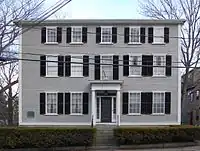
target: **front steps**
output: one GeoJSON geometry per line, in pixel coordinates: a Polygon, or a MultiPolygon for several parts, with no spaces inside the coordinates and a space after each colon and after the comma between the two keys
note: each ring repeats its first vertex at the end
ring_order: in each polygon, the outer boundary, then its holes
{"type": "Polygon", "coordinates": [[[94,146],[108,146],[106,147],[110,146],[114,146],[112,147],[116,146],[116,142],[114,138],[113,129],[117,126],[113,125],[96,125],[96,139],[94,143],[94,146]]]}

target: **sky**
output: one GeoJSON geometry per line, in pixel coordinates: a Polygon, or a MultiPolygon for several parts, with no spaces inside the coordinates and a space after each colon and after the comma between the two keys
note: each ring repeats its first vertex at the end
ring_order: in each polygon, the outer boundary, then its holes
{"type": "MultiPolygon", "coordinates": [[[[56,13],[56,18],[54,14],[51,18],[68,19],[140,19],[144,18],[143,16],[139,14],[138,1],[139,0],[73,0],[68,4],[63,9],[56,13]]],[[[46,9],[50,6],[51,6],[57,2],[59,0],[47,0],[45,4],[46,9]]]]}

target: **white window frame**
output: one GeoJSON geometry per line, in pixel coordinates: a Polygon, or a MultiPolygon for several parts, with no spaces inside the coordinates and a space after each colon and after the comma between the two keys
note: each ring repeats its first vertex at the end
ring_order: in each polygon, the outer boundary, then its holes
{"type": "Polygon", "coordinates": [[[151,44],[165,44],[164,39],[164,26],[154,26],[153,29],[153,43],[151,44]],[[159,29],[161,30],[162,28],[162,34],[158,35],[157,32],[158,28],[159,29]],[[156,38],[161,38],[162,40],[163,41],[159,40],[161,41],[156,41],[156,38]],[[160,35],[162,37],[159,37],[160,35]],[[158,37],[156,37],[157,35],[158,37]]]}
{"type": "Polygon", "coordinates": [[[142,66],[141,66],[142,64],[142,54],[129,54],[129,71],[129,77],[141,77],[142,75],[142,66]],[[133,69],[130,69],[134,66],[130,66],[131,65],[130,62],[132,62],[132,60],[130,58],[133,57],[135,57],[133,56],[140,57],[139,61],[141,62],[138,62],[140,66],[140,67],[136,67],[136,68],[140,68],[140,75],[133,74],[132,75],[130,71],[133,69]]]}
{"type": "Polygon", "coordinates": [[[128,115],[141,115],[141,91],[129,91],[128,94],[128,115]],[[130,97],[131,93],[139,93],[140,94],[140,98],[139,102],[140,104],[139,113],[130,113],[130,97]]]}
{"type": "Polygon", "coordinates": [[[112,41],[112,27],[114,26],[101,26],[101,40],[100,44],[113,44],[112,41]],[[106,29],[104,28],[109,28],[111,31],[111,37],[110,42],[105,42],[101,41],[103,40],[103,29],[106,29]]]}
{"type": "Polygon", "coordinates": [[[82,69],[82,74],[81,75],[77,75],[73,74],[72,70],[73,66],[73,63],[70,64],[71,70],[71,76],[69,77],[75,77],[80,78],[78,77],[83,77],[83,55],[81,54],[72,54],[71,57],[71,62],[73,62],[73,56],[75,60],[77,56],[77,59],[80,60],[81,64],[77,64],[75,65],[80,65],[80,66],[82,69]],[[82,59],[78,59],[78,58],[82,57],[82,59]]]}
{"type": "Polygon", "coordinates": [[[166,67],[165,69],[166,63],[166,54],[154,54],[153,57],[153,77],[166,77],[166,67]],[[164,66],[162,67],[156,67],[157,65],[156,66],[157,63],[155,57],[159,57],[158,56],[164,57],[164,58],[163,62],[161,59],[161,66],[164,66]],[[158,69],[159,68],[163,68],[164,71],[162,75],[160,75],[156,72],[158,69]]]}
{"type": "Polygon", "coordinates": [[[82,34],[83,30],[82,32],[82,26],[71,26],[71,43],[74,44],[82,44],[83,43],[82,40],[82,36],[83,32],[82,34]],[[73,38],[74,35],[73,28],[80,28],[81,30],[81,38],[80,42],[78,42],[74,41],[74,36],[73,38]]]}
{"type": "Polygon", "coordinates": [[[57,39],[57,26],[46,26],[46,43],[44,44],[58,44],[57,39]],[[54,42],[49,42],[48,33],[48,29],[55,29],[56,33],[55,34],[56,41],[54,42]]]}
{"type": "Polygon", "coordinates": [[[70,92],[70,115],[83,115],[83,92],[81,91],[73,91],[75,92],[70,92]],[[81,113],[72,113],[72,100],[73,102],[72,98],[72,94],[77,94],[77,93],[81,94],[81,113]]]}
{"type": "MultiPolygon", "coordinates": [[[[101,57],[106,56],[112,57],[112,62],[111,60],[112,63],[110,64],[113,64],[113,55],[109,54],[104,54],[106,55],[102,54],[100,57],[100,63],[102,64],[103,62],[103,58],[101,57]]],[[[103,65],[100,65],[100,79],[103,80],[102,75],[103,77],[102,73],[103,71],[102,67],[103,65]]],[[[109,66],[112,66],[112,73],[113,71],[113,66],[111,65],[109,66]]],[[[112,74],[112,79],[110,80],[113,80],[113,76],[112,74]]],[[[105,78],[104,80],[106,80],[105,78]]]]}
{"type": "Polygon", "coordinates": [[[54,91],[47,91],[49,92],[45,92],[45,115],[58,115],[58,92],[54,91]],[[56,113],[48,113],[47,110],[47,95],[50,94],[55,94],[56,96],[56,113]]]}
{"type": "MultiPolygon", "coordinates": [[[[152,104],[152,115],[165,115],[165,91],[153,91],[153,95],[152,99],[153,97],[152,104]],[[164,100],[163,103],[164,104],[163,107],[163,113],[154,113],[154,102],[155,104],[154,98],[154,94],[157,93],[162,93],[163,95],[164,100]]],[[[157,102],[156,101],[156,103],[157,103],[157,102]]]]}
{"type": "Polygon", "coordinates": [[[59,54],[46,54],[45,58],[46,56],[46,77],[59,77],[58,74],[58,58],[59,54]],[[54,75],[48,74],[48,57],[57,57],[57,75],[54,75]]]}
{"type": "Polygon", "coordinates": [[[140,34],[141,30],[140,32],[141,28],[140,30],[141,27],[139,26],[130,26],[129,29],[129,43],[127,44],[141,44],[140,39],[140,34]],[[139,41],[137,42],[132,42],[131,39],[132,41],[131,33],[131,29],[139,29],[139,41]]]}

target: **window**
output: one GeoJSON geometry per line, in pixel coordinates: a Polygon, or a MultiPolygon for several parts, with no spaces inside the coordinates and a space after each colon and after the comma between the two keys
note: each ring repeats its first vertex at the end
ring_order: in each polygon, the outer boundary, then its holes
{"type": "Polygon", "coordinates": [[[46,93],[46,114],[57,114],[57,93],[46,93]]]}
{"type": "Polygon", "coordinates": [[[165,93],[163,92],[155,92],[157,93],[153,93],[153,114],[164,114],[165,112],[165,93]]]}
{"type": "Polygon", "coordinates": [[[141,93],[140,92],[138,93],[129,93],[129,114],[140,114],[141,112],[141,93]]]}
{"type": "Polygon", "coordinates": [[[47,30],[46,35],[47,33],[46,38],[47,36],[47,42],[50,43],[56,43],[57,41],[57,28],[55,27],[48,27],[47,30]]]}
{"type": "Polygon", "coordinates": [[[129,33],[130,39],[130,43],[139,43],[140,41],[140,27],[131,27],[130,30],[130,35],[129,33]]]}
{"type": "Polygon", "coordinates": [[[154,35],[153,33],[154,37],[154,43],[164,43],[164,27],[154,27],[154,35]]]}
{"type": "Polygon", "coordinates": [[[101,67],[101,79],[104,80],[113,80],[113,67],[112,63],[113,65],[113,60],[112,56],[102,56],[101,59],[102,64],[101,67]]]}
{"type": "Polygon", "coordinates": [[[101,42],[104,43],[111,43],[112,41],[112,27],[102,27],[101,30],[101,42]]]}
{"type": "Polygon", "coordinates": [[[82,93],[71,93],[71,114],[82,114],[82,93]]]}
{"type": "Polygon", "coordinates": [[[154,65],[153,70],[153,75],[160,76],[164,76],[165,74],[165,63],[166,65],[165,60],[165,56],[154,56],[153,65],[154,65]],[[159,67],[160,66],[162,67],[159,67]]]}
{"type": "Polygon", "coordinates": [[[141,71],[142,67],[141,68],[142,62],[142,56],[130,56],[130,58],[129,63],[130,61],[129,65],[130,63],[129,70],[130,70],[129,75],[132,76],[140,76],[141,75],[141,71]]]}
{"type": "Polygon", "coordinates": [[[196,98],[198,101],[199,97],[199,90],[197,90],[196,93],[196,98]]]}
{"type": "Polygon", "coordinates": [[[75,56],[77,55],[71,57],[71,63],[72,61],[71,66],[71,76],[74,77],[82,77],[83,75],[83,56],[75,56]]]}
{"type": "Polygon", "coordinates": [[[46,61],[47,59],[46,66],[46,75],[49,76],[58,76],[58,57],[56,56],[51,55],[53,56],[48,55],[50,56],[46,56],[46,61]]]}
{"type": "Polygon", "coordinates": [[[72,27],[72,42],[77,43],[82,42],[82,27],[72,27]]]}
{"type": "Polygon", "coordinates": [[[101,98],[97,97],[97,102],[96,107],[97,105],[96,110],[96,116],[98,117],[96,117],[99,121],[100,117],[100,99],[101,98]]]}

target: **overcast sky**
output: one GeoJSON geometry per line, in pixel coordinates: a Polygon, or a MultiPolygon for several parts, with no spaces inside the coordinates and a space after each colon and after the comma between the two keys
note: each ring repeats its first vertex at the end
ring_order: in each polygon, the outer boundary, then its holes
{"type": "MultiPolygon", "coordinates": [[[[60,11],[56,14],[59,18],[78,19],[117,19],[115,18],[122,19],[138,19],[145,18],[140,15],[139,16],[138,7],[138,0],[72,0],[71,2],[60,11]]],[[[52,6],[54,4],[59,0],[47,0],[45,6],[46,7],[52,6]]],[[[51,17],[55,18],[55,15],[51,17]]]]}

